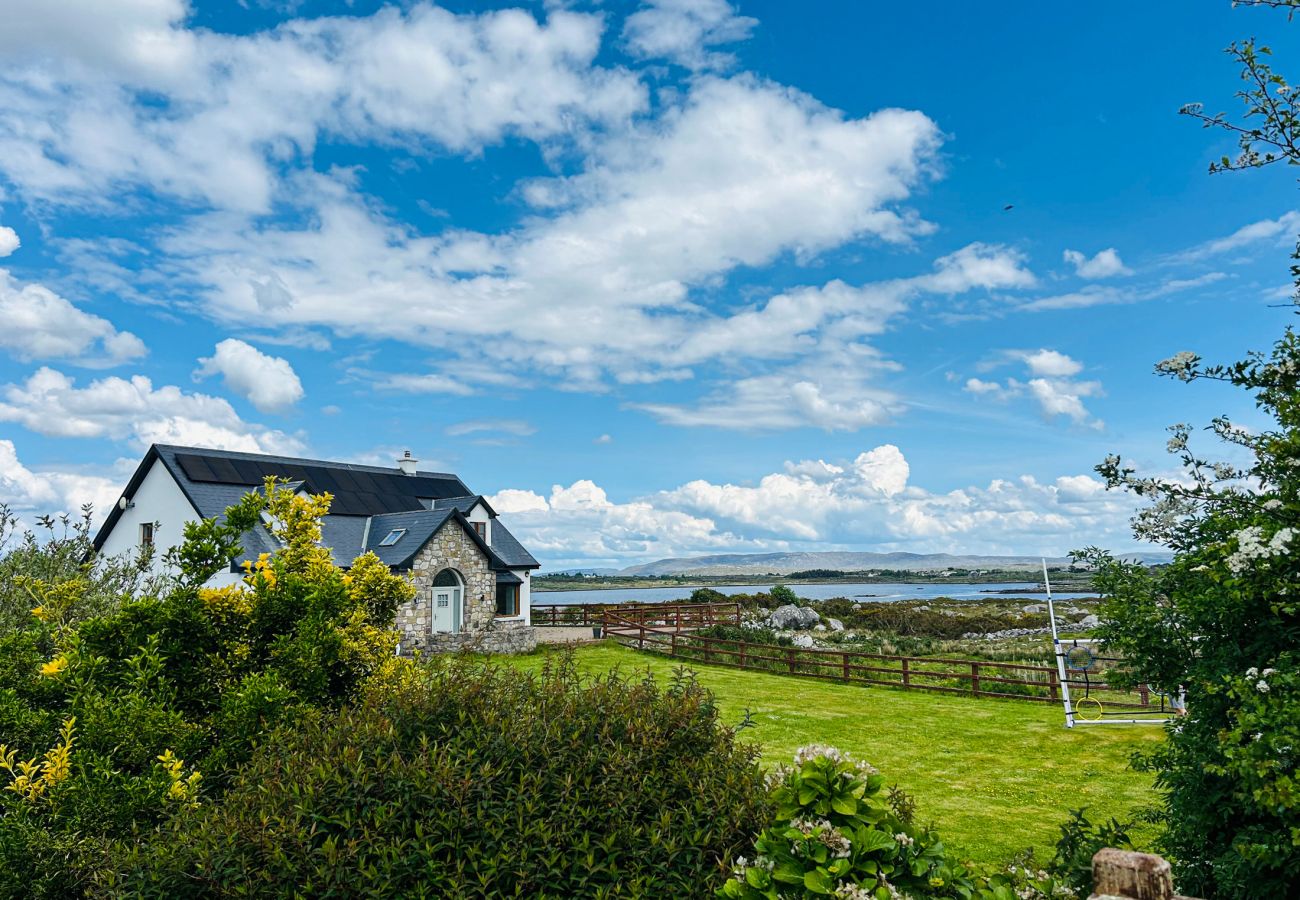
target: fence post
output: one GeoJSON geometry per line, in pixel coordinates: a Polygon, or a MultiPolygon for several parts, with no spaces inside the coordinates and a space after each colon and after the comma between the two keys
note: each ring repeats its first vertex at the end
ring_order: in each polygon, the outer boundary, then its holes
{"type": "Polygon", "coordinates": [[[911,675],[909,666],[910,660],[905,657],[902,660],[902,685],[909,688],[911,684],[911,675]]]}
{"type": "Polygon", "coordinates": [[[1146,683],[1142,683],[1139,688],[1139,693],[1142,708],[1150,705],[1150,694],[1149,687],[1146,683]]]}
{"type": "Polygon", "coordinates": [[[678,636],[676,632],[675,632],[670,636],[671,640],[671,651],[670,655],[677,656],[677,640],[678,636]]]}
{"type": "Polygon", "coordinates": [[[737,642],[738,652],[738,658],[739,666],[743,669],[746,665],[746,661],[745,657],[747,645],[748,644],[744,641],[737,642]]]}
{"type": "Polygon", "coordinates": [[[795,649],[787,649],[786,653],[788,666],[791,674],[796,674],[795,649]]]}
{"type": "Polygon", "coordinates": [[[971,678],[972,692],[975,696],[980,693],[980,667],[979,663],[971,662],[971,670],[972,676],[971,678]]]}
{"type": "Polygon", "coordinates": [[[1093,858],[1093,898],[1130,898],[1134,900],[1173,900],[1174,896],[1171,868],[1167,861],[1156,855],[1106,848],[1099,851],[1093,858]]]}
{"type": "Polygon", "coordinates": [[[847,652],[842,652],[842,676],[844,681],[850,681],[849,656],[847,652]]]}
{"type": "Polygon", "coordinates": [[[1048,685],[1049,683],[1049,693],[1051,701],[1057,701],[1059,698],[1059,683],[1057,671],[1053,671],[1049,673],[1048,685]]]}
{"type": "Polygon", "coordinates": [[[638,649],[644,650],[645,632],[645,627],[644,622],[638,622],[638,649]]]}

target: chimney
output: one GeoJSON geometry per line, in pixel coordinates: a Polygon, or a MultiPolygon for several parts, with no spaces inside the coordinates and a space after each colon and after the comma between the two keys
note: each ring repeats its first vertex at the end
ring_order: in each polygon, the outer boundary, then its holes
{"type": "Polygon", "coordinates": [[[397,459],[397,465],[404,474],[412,476],[416,474],[419,460],[413,457],[410,450],[406,450],[401,458],[397,459]]]}

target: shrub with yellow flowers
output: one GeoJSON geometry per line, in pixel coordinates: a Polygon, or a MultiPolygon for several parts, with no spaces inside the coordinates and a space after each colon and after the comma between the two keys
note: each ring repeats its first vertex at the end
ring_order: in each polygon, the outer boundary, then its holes
{"type": "Polygon", "coordinates": [[[101,879],[112,848],[223,791],[232,774],[270,730],[315,710],[335,709],[355,698],[370,675],[391,666],[397,636],[391,629],[397,605],[413,597],[413,587],[369,553],[343,571],[321,544],[321,518],[329,511],[330,495],[302,496],[269,478],[262,490],[248,495],[222,518],[187,524],[184,543],[168,557],[180,573],[164,596],[132,598],[106,614],[76,619],[77,586],[73,581],[28,584],[32,611],[28,628],[5,634],[7,658],[0,661],[0,734],[18,736],[0,751],[0,896],[68,896],[101,879]],[[204,587],[212,576],[243,557],[243,536],[260,522],[266,525],[282,549],[245,561],[243,583],[219,588],[204,587]]]}

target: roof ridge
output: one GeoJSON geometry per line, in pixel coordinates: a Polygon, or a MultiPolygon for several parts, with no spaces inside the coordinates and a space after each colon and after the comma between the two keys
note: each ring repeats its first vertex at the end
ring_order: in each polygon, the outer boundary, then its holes
{"type": "MultiPolygon", "coordinates": [[[[241,451],[237,451],[206,447],[157,443],[152,446],[159,450],[164,450],[174,453],[185,453],[199,455],[206,454],[229,459],[233,458],[269,460],[281,463],[292,463],[344,468],[356,470],[389,474],[405,474],[398,466],[388,467],[352,462],[241,451]]],[[[460,479],[455,473],[417,470],[416,476],[460,479]]]]}

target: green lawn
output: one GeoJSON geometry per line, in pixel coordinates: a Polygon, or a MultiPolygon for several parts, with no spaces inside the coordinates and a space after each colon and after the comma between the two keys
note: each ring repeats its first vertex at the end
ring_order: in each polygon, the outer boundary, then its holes
{"type": "MultiPolygon", "coordinates": [[[[744,737],[761,745],[766,763],[787,762],[797,747],[811,743],[829,743],[873,764],[915,797],[921,820],[936,822],[946,842],[963,856],[984,863],[1001,863],[1029,845],[1048,857],[1060,823],[1072,807],[1087,806],[1093,816],[1125,815],[1154,799],[1149,778],[1131,771],[1126,762],[1133,751],[1163,739],[1158,726],[1118,726],[1065,729],[1060,706],[1021,701],[978,699],[923,692],[858,686],[694,664],[701,682],[715,693],[725,720],[735,724],[748,708],[757,726],[744,732],[744,737]]],[[[609,643],[578,649],[576,662],[583,671],[597,673],[617,667],[667,674],[676,662],[609,643]]],[[[542,654],[516,658],[514,664],[525,670],[541,667],[542,654]]]]}

